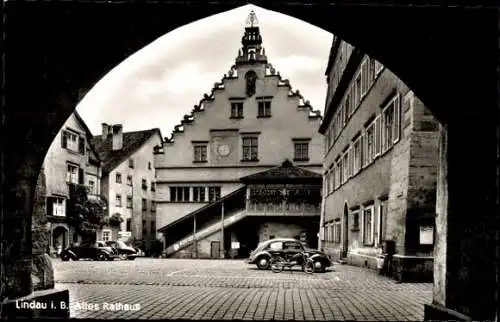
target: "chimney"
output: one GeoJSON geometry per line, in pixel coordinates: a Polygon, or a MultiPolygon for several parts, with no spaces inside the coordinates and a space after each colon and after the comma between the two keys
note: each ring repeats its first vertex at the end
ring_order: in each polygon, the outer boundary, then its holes
{"type": "Polygon", "coordinates": [[[112,150],[121,150],[123,146],[123,129],[122,124],[112,125],[112,150]]]}
{"type": "Polygon", "coordinates": [[[102,126],[102,140],[106,140],[106,139],[108,135],[109,129],[109,125],[107,123],[103,123],[101,124],[102,126]]]}

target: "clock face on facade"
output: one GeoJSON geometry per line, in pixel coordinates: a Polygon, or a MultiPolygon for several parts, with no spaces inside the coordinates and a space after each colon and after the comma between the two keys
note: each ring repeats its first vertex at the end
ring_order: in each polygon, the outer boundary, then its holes
{"type": "Polygon", "coordinates": [[[226,144],[222,144],[217,147],[217,151],[220,156],[225,156],[229,155],[230,151],[230,149],[228,145],[226,144]]]}

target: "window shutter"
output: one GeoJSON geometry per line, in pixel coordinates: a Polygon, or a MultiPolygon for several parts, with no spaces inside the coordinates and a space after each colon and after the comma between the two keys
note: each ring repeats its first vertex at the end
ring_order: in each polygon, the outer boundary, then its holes
{"type": "Polygon", "coordinates": [[[362,167],[365,167],[368,163],[368,154],[367,143],[366,132],[364,132],[361,137],[360,139],[361,141],[362,161],[362,167]]]}
{"type": "Polygon", "coordinates": [[[67,148],[67,135],[66,131],[62,131],[61,135],[62,143],[62,148],[67,148]]]}
{"type": "Polygon", "coordinates": [[[48,216],[52,216],[53,214],[53,198],[49,197],[47,199],[47,214],[48,216]]]}
{"type": "Polygon", "coordinates": [[[376,156],[380,155],[381,151],[381,131],[382,133],[381,125],[381,117],[380,115],[376,117],[375,124],[375,147],[375,156],[376,156]]]}
{"type": "Polygon", "coordinates": [[[78,183],[80,184],[84,184],[84,172],[82,168],[79,168],[78,171],[78,183]]]}
{"type": "Polygon", "coordinates": [[[353,165],[353,152],[354,150],[352,144],[349,148],[348,153],[348,177],[352,177],[354,172],[353,165]]]}
{"type": "Polygon", "coordinates": [[[380,116],[381,120],[380,122],[381,134],[380,138],[381,142],[381,153],[383,153],[386,151],[385,132],[386,131],[385,126],[385,120],[384,111],[382,111],[382,115],[380,116]]]}
{"type": "Polygon", "coordinates": [[[335,166],[333,166],[331,170],[331,178],[330,187],[332,192],[334,191],[335,187],[335,179],[336,175],[335,170],[335,166]]]}
{"type": "Polygon", "coordinates": [[[83,137],[79,137],[78,147],[79,149],[79,153],[81,154],[85,154],[85,139],[83,137]]]}
{"type": "Polygon", "coordinates": [[[363,169],[363,167],[365,164],[364,158],[365,152],[365,146],[364,142],[365,142],[363,133],[362,132],[358,139],[359,145],[359,170],[363,169]]]}
{"type": "Polygon", "coordinates": [[[367,78],[367,74],[368,76],[367,69],[367,59],[364,59],[361,65],[361,87],[360,100],[366,93],[368,88],[367,83],[368,85],[367,78]]]}
{"type": "Polygon", "coordinates": [[[400,123],[401,125],[400,118],[401,120],[400,111],[400,99],[399,95],[397,95],[394,102],[394,114],[393,131],[394,129],[393,135],[394,141],[392,142],[396,143],[398,142],[400,138],[401,128],[400,123]]]}

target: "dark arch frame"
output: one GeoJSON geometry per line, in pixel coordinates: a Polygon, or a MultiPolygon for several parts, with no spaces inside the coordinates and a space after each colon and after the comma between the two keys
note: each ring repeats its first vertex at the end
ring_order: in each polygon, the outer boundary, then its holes
{"type": "MultiPolygon", "coordinates": [[[[334,33],[386,65],[408,85],[445,126],[446,150],[441,161],[448,164],[444,181],[446,186],[443,217],[447,230],[443,242],[448,250],[445,290],[435,289],[435,298],[450,308],[482,320],[492,318],[492,308],[496,305],[491,287],[499,286],[492,277],[495,272],[494,238],[498,208],[498,158],[495,153],[500,143],[496,134],[498,118],[497,61],[499,40],[498,33],[498,10],[465,8],[385,6],[381,3],[371,6],[362,1],[348,4],[304,1],[296,1],[292,4],[282,1],[254,1],[261,7],[290,15],[334,33]],[[353,24],[360,21],[369,28],[352,28],[353,24]],[[395,25],[405,36],[392,34],[395,25]],[[471,243],[483,252],[474,252],[469,248],[471,243]],[[484,148],[473,149],[479,140],[484,148]],[[470,213],[474,213],[474,222],[469,220],[470,213]],[[484,290],[478,290],[477,285],[485,285],[484,290]],[[446,292],[444,301],[439,292],[446,292]],[[459,254],[468,251],[467,257],[459,254]]],[[[2,265],[19,269],[5,272],[15,286],[1,295],[21,296],[29,293],[31,283],[26,280],[31,266],[31,218],[36,180],[44,156],[56,133],[87,90],[100,78],[125,58],[166,32],[203,17],[240,6],[237,2],[206,4],[195,2],[162,1],[158,3],[67,2],[3,2],[7,17],[4,42],[5,106],[3,110],[2,159],[3,188],[2,221],[10,230],[2,230],[2,265]]]]}

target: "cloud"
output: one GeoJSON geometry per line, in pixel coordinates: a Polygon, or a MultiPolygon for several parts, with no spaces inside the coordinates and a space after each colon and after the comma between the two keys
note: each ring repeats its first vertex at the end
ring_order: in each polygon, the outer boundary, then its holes
{"type": "Polygon", "coordinates": [[[304,55],[289,55],[273,60],[272,64],[277,70],[281,70],[285,72],[290,75],[301,73],[316,73],[322,69],[325,65],[324,60],[319,57],[316,57],[304,55]]]}
{"type": "Polygon", "coordinates": [[[250,8],[254,9],[257,15],[263,39],[263,44],[270,63],[279,71],[283,77],[289,78],[294,89],[299,89],[306,99],[311,101],[315,109],[323,109],[326,92],[326,85],[324,74],[332,38],[332,34],[295,18],[251,5],[248,5],[205,18],[181,27],[162,36],[132,55],[107,74],[76,107],[94,134],[100,134],[100,123],[124,123],[124,130],[128,131],[159,127],[164,136],[169,136],[174,126],[179,122],[183,115],[189,113],[194,104],[198,103],[204,93],[209,93],[214,83],[219,81],[234,63],[244,30],[244,24],[250,8]]]}

